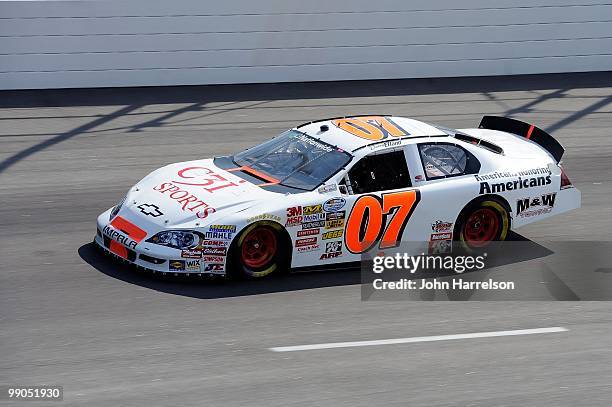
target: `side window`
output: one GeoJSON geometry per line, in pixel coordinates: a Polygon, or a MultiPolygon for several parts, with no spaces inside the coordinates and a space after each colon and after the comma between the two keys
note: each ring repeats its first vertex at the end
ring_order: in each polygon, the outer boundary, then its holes
{"type": "Polygon", "coordinates": [[[363,158],[356,164],[351,169],[348,174],[353,194],[359,194],[371,192],[390,190],[409,187],[411,186],[410,178],[404,153],[403,151],[395,151],[393,152],[367,156],[363,158]]]}
{"type": "Polygon", "coordinates": [[[424,143],[418,145],[418,147],[426,177],[429,180],[449,177],[461,175],[478,173],[481,164],[473,154],[461,147],[454,144],[446,143],[424,143]]]}

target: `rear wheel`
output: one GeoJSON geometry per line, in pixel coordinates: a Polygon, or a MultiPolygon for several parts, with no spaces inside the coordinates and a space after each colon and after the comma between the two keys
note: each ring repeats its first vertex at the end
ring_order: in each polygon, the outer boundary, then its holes
{"type": "Polygon", "coordinates": [[[456,241],[457,239],[463,248],[469,250],[476,250],[487,247],[493,241],[501,241],[505,240],[508,234],[510,223],[508,212],[504,204],[493,198],[488,198],[469,204],[461,213],[456,223],[454,233],[456,241]]]}
{"type": "Polygon", "coordinates": [[[233,262],[233,275],[244,278],[259,278],[267,276],[281,269],[284,265],[285,256],[283,252],[283,241],[282,236],[279,230],[280,226],[272,223],[258,223],[249,226],[243,231],[237,240],[232,256],[233,262]]]}

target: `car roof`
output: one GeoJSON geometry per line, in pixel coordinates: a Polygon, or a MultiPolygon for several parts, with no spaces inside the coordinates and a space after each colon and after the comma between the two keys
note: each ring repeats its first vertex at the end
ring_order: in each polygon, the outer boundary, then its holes
{"type": "Polygon", "coordinates": [[[347,151],[352,152],[361,148],[383,142],[398,140],[409,140],[413,138],[436,136],[448,136],[445,132],[429,124],[413,119],[388,115],[365,115],[361,116],[351,116],[326,119],[307,123],[300,125],[296,129],[314,138],[347,151]]]}

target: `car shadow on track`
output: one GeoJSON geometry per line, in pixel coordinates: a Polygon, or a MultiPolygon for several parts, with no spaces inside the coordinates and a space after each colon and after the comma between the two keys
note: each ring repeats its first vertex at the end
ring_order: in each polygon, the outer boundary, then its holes
{"type": "MultiPolygon", "coordinates": [[[[132,266],[119,263],[114,259],[104,255],[92,242],[78,248],[78,255],[87,263],[100,272],[110,277],[132,284],[162,292],[188,297],[204,299],[210,299],[243,296],[327,287],[357,285],[361,283],[361,269],[356,267],[328,270],[316,270],[308,272],[287,274],[261,280],[247,281],[228,281],[220,279],[213,280],[197,278],[175,280],[159,278],[152,274],[138,271],[132,266]]],[[[504,264],[494,264],[495,267],[541,258],[551,255],[552,251],[512,231],[508,240],[523,242],[528,249],[523,251],[520,256],[515,256],[504,264]]]]}

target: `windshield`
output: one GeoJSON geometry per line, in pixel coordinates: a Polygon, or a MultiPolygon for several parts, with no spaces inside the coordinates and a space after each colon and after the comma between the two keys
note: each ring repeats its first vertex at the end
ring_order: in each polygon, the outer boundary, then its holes
{"type": "Polygon", "coordinates": [[[234,162],[248,171],[263,173],[270,181],[291,187],[310,191],[317,187],[343,167],[350,161],[351,155],[342,150],[295,130],[290,130],[264,143],[237,154],[233,158],[234,162]]]}

